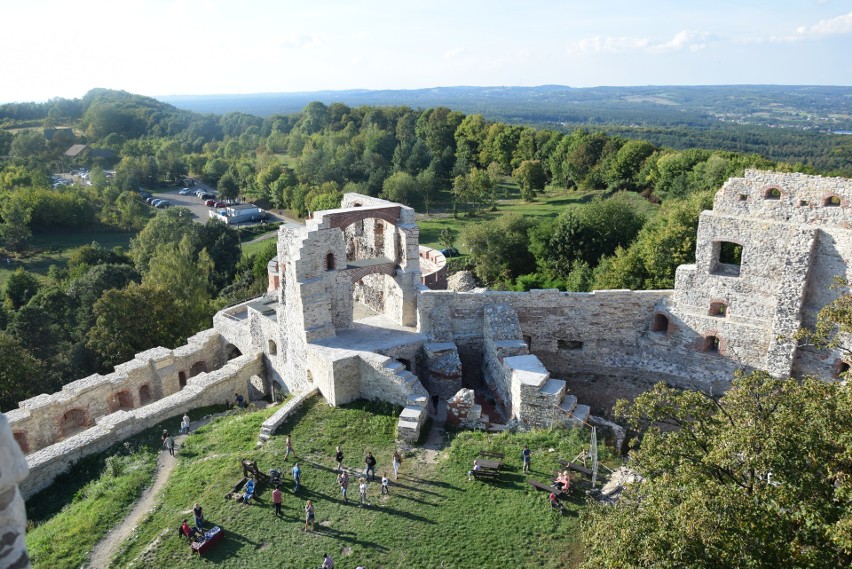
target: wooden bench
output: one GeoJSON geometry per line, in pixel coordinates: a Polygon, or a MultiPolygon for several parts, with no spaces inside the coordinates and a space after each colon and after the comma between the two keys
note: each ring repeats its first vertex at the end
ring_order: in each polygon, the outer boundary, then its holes
{"type": "Polygon", "coordinates": [[[527,479],[528,483],[535,488],[549,493],[553,493],[558,496],[564,492],[558,488],[554,486],[550,485],[531,479],[527,479]]]}
{"type": "Polygon", "coordinates": [[[492,470],[471,470],[472,474],[474,478],[481,479],[497,479],[499,476],[499,472],[492,470]]]}
{"type": "Polygon", "coordinates": [[[559,460],[559,462],[562,466],[571,470],[585,475],[591,478],[592,474],[592,470],[580,465],[564,460],[559,460]]]}
{"type": "Polygon", "coordinates": [[[505,458],[505,454],[503,453],[488,451],[484,450],[480,450],[480,456],[502,460],[505,458]]]}

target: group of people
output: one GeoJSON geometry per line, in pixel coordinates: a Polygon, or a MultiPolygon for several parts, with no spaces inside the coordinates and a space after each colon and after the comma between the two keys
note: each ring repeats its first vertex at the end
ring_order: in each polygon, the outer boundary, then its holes
{"type": "Polygon", "coordinates": [[[204,520],[203,509],[199,503],[195,503],[193,508],[194,522],[194,526],[190,527],[188,524],[188,519],[184,518],[179,529],[179,534],[183,537],[187,538],[190,543],[192,542],[195,536],[204,532],[204,520]]]}

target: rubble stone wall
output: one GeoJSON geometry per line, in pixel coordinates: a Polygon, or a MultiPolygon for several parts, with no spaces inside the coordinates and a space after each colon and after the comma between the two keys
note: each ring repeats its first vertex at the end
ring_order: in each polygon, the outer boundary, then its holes
{"type": "Polygon", "coordinates": [[[249,391],[252,377],[264,373],[263,358],[258,354],[241,356],[230,361],[219,369],[192,377],[184,389],[146,406],[126,411],[118,411],[103,417],[91,428],[27,455],[31,475],[20,486],[22,494],[26,498],[49,486],[58,475],[66,471],[70,466],[86,456],[107,450],[111,446],[168,419],[175,417],[174,432],[179,430],[179,417],[193,409],[221,403],[232,398],[235,392],[245,393],[249,391]]]}

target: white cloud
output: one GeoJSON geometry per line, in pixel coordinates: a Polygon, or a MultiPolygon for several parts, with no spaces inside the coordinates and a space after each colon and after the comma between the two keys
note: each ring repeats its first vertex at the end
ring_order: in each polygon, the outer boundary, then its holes
{"type": "Polygon", "coordinates": [[[708,33],[688,30],[682,30],[674,35],[671,40],[663,42],[652,42],[649,38],[626,37],[615,37],[611,36],[605,37],[597,36],[580,40],[569,45],[567,49],[567,54],[586,53],[618,53],[630,51],[642,51],[650,53],[664,53],[688,50],[695,52],[705,48],[707,44],[708,33]]]}
{"type": "Polygon", "coordinates": [[[816,40],[831,36],[848,34],[852,34],[852,11],[847,14],[838,16],[833,18],[821,20],[815,24],[810,26],[799,26],[794,34],[783,36],[773,36],[770,41],[778,43],[787,43],[805,40],[816,40]]]}
{"type": "Polygon", "coordinates": [[[319,46],[323,43],[317,36],[309,35],[297,35],[295,36],[286,36],[280,39],[279,44],[282,48],[301,49],[307,49],[319,46]]]}
{"type": "Polygon", "coordinates": [[[458,47],[453,49],[449,50],[444,53],[444,59],[456,59],[465,52],[465,47],[458,47]]]}

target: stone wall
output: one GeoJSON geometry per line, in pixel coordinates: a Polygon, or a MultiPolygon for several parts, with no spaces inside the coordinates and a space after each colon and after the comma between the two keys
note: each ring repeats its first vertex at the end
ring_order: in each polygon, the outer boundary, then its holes
{"type": "Polygon", "coordinates": [[[252,377],[264,374],[263,358],[259,354],[240,356],[230,361],[218,370],[200,374],[190,379],[184,389],[146,406],[134,409],[118,411],[101,418],[95,426],[28,455],[27,459],[30,469],[30,475],[21,485],[21,492],[26,498],[49,486],[58,475],[66,471],[70,466],[86,456],[107,450],[113,445],[173,417],[175,418],[174,432],[178,430],[180,416],[193,409],[222,403],[236,392],[248,393],[252,377]]]}
{"type": "Polygon", "coordinates": [[[187,344],[174,350],[156,348],[140,353],[131,361],[118,365],[113,373],[106,375],[97,374],[65,385],[60,391],[50,394],[43,394],[19,403],[19,408],[7,413],[14,436],[26,453],[31,453],[93,426],[100,418],[121,410],[128,411],[146,405],[180,391],[194,375],[222,366],[227,356],[227,344],[215,330],[206,330],[190,338],[187,344]]]}

